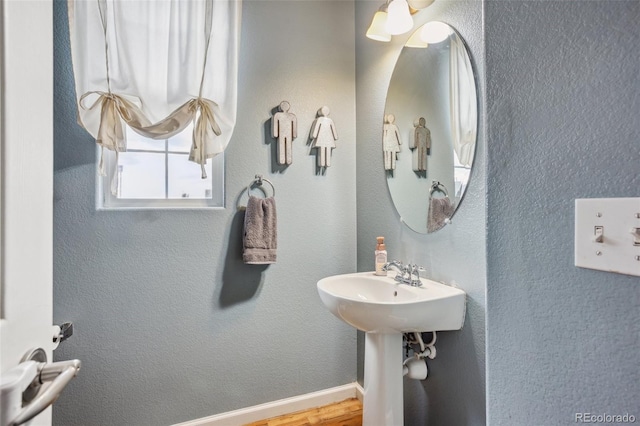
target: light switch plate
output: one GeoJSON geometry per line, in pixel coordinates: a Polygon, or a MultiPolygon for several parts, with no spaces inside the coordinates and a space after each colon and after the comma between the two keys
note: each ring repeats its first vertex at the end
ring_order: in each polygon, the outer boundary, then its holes
{"type": "Polygon", "coordinates": [[[575,199],[575,265],[580,267],[636,276],[640,276],[640,245],[634,245],[634,236],[632,232],[635,228],[640,228],[640,198],[603,198],[599,199],[575,199]],[[601,238],[601,242],[596,241],[601,238]]]}

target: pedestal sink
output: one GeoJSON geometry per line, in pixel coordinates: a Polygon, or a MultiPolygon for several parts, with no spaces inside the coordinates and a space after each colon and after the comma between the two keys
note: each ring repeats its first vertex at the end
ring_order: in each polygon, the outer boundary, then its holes
{"type": "Polygon", "coordinates": [[[317,283],[318,292],[322,301],[329,311],[342,320],[365,333],[365,355],[363,421],[364,426],[385,425],[401,426],[404,422],[403,413],[402,333],[453,330],[460,330],[464,322],[466,293],[460,289],[424,279],[421,287],[414,287],[396,282],[392,277],[395,273],[390,272],[388,276],[376,276],[372,271],[327,277],[317,283]]]}

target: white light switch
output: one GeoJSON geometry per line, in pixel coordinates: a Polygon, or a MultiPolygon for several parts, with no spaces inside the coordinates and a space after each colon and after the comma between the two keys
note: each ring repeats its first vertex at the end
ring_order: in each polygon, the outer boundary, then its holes
{"type": "Polygon", "coordinates": [[[640,246],[640,227],[634,227],[633,229],[632,227],[631,234],[633,235],[634,241],[634,245],[636,246],[640,246]]]}
{"type": "Polygon", "coordinates": [[[606,271],[617,273],[640,276],[640,247],[638,243],[640,226],[640,198],[608,198],[604,199],[575,199],[575,266],[606,271]]]}
{"type": "Polygon", "coordinates": [[[594,242],[599,243],[603,243],[604,241],[604,227],[602,226],[595,226],[594,229],[594,242]]]}

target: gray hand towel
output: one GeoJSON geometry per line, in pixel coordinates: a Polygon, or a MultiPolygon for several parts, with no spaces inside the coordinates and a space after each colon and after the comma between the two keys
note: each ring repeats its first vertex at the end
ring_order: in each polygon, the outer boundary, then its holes
{"type": "Polygon", "coordinates": [[[265,198],[261,198],[250,196],[248,202],[245,214],[244,223],[243,248],[243,261],[247,264],[270,264],[276,262],[277,235],[277,224],[275,200],[273,197],[265,198]]]}
{"type": "Polygon", "coordinates": [[[454,207],[449,198],[450,197],[436,198],[431,197],[429,204],[428,218],[427,223],[427,230],[429,234],[440,229],[446,225],[446,219],[448,219],[454,214],[454,207]]]}

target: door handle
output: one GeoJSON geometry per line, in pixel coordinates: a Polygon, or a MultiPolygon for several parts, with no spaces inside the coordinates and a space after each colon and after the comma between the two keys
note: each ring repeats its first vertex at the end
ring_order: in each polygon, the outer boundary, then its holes
{"type": "Polygon", "coordinates": [[[77,359],[68,361],[56,362],[48,364],[40,363],[39,366],[40,374],[33,380],[39,380],[41,384],[51,381],[50,385],[25,407],[19,413],[7,426],[18,426],[32,419],[43,411],[56,401],[65,387],[77,374],[82,363],[77,359]]]}
{"type": "Polygon", "coordinates": [[[2,426],[18,426],[34,418],[57,400],[62,391],[77,374],[81,366],[81,361],[73,360],[50,363],[36,361],[45,353],[40,348],[28,354],[24,361],[15,368],[14,380],[3,380],[2,386],[3,412],[4,410],[2,426]],[[40,391],[40,386],[45,383],[50,383],[45,389],[40,391]]]}

